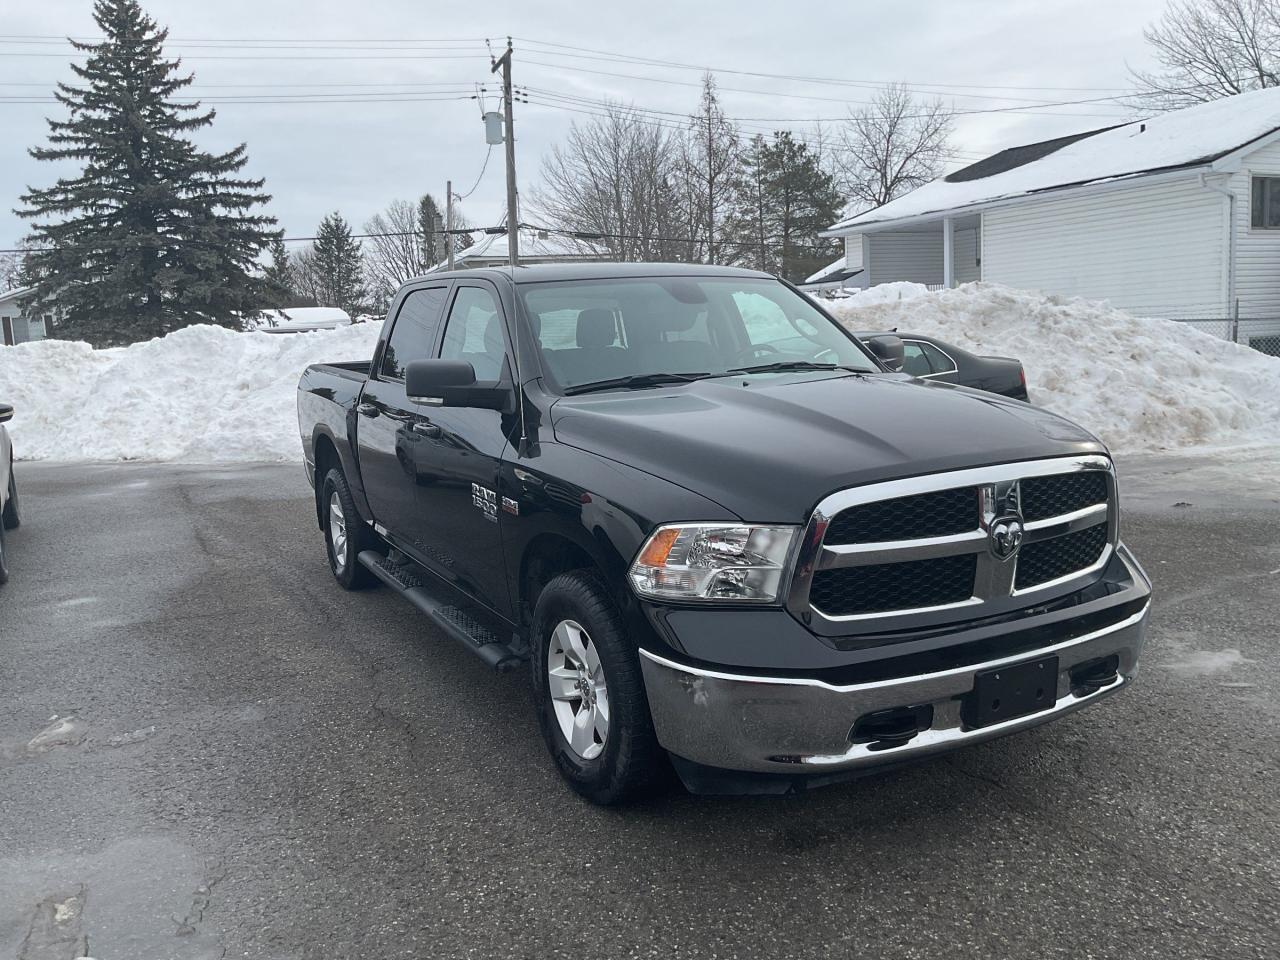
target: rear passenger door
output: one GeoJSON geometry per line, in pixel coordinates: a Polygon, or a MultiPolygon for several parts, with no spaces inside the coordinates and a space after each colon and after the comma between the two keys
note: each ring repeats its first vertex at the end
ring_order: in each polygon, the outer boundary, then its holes
{"type": "Polygon", "coordinates": [[[445,281],[412,289],[401,296],[388,320],[391,328],[357,405],[355,426],[361,475],[375,520],[388,530],[402,547],[412,554],[421,552],[424,522],[416,489],[424,479],[422,468],[426,408],[407,399],[403,372],[410,361],[430,358],[436,349],[451,282],[445,281]]]}
{"type": "MultiPolygon", "coordinates": [[[[426,412],[432,431],[419,452],[419,467],[425,480],[416,487],[424,526],[422,533],[427,565],[461,591],[506,617],[512,613],[502,549],[501,525],[515,518],[505,508],[499,485],[499,468],[515,418],[499,411],[476,408],[432,406],[426,412]]],[[[486,281],[457,281],[451,299],[437,357],[470,362],[479,381],[513,383],[503,308],[495,288],[486,281]]],[[[516,510],[513,500],[505,506],[516,510]]]]}

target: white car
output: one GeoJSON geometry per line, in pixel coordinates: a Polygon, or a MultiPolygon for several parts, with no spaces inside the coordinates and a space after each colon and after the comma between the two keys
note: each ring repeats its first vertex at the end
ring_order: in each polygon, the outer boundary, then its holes
{"type": "Polygon", "coordinates": [[[3,425],[12,418],[14,411],[12,406],[0,403],[0,585],[8,581],[7,552],[5,531],[17,528],[20,522],[18,497],[13,467],[13,455],[12,446],[7,432],[3,425]]]}

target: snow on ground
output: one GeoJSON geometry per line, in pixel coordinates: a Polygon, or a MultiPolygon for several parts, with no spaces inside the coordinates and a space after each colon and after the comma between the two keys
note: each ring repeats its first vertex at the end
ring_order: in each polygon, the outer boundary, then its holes
{"type": "Polygon", "coordinates": [[[1032,402],[1063,415],[1093,431],[1119,452],[1166,451],[1190,447],[1280,443],[1280,360],[1172,321],[1137,318],[1104,304],[1073,298],[1046,297],[992,284],[976,283],[930,293],[920,284],[886,284],[827,306],[852,330],[892,330],[936,336],[977,354],[1017,357],[1025,364],[1032,402]]]}
{"type": "Polygon", "coordinates": [[[158,460],[194,462],[301,459],[296,410],[296,389],[300,373],[309,363],[370,358],[381,324],[370,323],[317,332],[289,334],[241,333],[209,325],[192,326],[162,338],[119,348],[95,350],[84,343],[50,340],[0,348],[0,399],[15,406],[15,417],[8,425],[18,458],[61,460],[158,460]]]}
{"type": "MultiPolygon", "coordinates": [[[[1255,461],[1280,444],[1280,361],[1177,323],[1136,318],[1102,304],[1040,296],[984,283],[931,293],[919,284],[888,284],[826,306],[854,330],[891,329],[933,335],[975,352],[1018,357],[1026,365],[1033,402],[1081,423],[1122,454],[1180,451],[1193,447],[1250,447],[1255,461]]],[[[0,400],[17,407],[10,429],[18,456],[23,459],[216,461],[297,460],[301,455],[294,399],[298,377],[309,363],[365,359],[371,355],[381,324],[372,323],[299,334],[240,333],[202,325],[133,346],[95,351],[84,343],[45,341],[0,348],[0,400]]]]}

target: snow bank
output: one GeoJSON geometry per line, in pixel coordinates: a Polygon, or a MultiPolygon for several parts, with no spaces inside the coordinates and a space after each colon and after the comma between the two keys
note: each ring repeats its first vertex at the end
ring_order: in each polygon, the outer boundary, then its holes
{"type": "Polygon", "coordinates": [[[162,338],[121,348],[95,350],[85,343],[50,340],[0,348],[0,398],[17,409],[8,427],[18,456],[23,459],[82,460],[159,460],[192,462],[301,459],[295,396],[299,376],[308,363],[369,358],[381,325],[374,323],[316,332],[292,334],[241,333],[209,325],[192,326],[162,338]]]}
{"type": "MultiPolygon", "coordinates": [[[[1189,446],[1280,443],[1280,361],[1171,321],[1138,319],[1099,303],[1043,297],[985,283],[930,293],[918,284],[890,284],[826,305],[853,330],[891,329],[934,335],[977,353],[1016,356],[1026,365],[1033,402],[1084,425],[1121,453],[1183,449],[1189,446]]],[[[215,461],[298,460],[300,455],[294,391],[301,372],[309,363],[369,358],[381,325],[372,323],[301,334],[238,333],[212,326],[191,327],[160,339],[121,348],[94,350],[84,343],[45,341],[0,348],[0,399],[18,408],[10,427],[18,456],[29,459],[215,461]]]]}
{"type": "Polygon", "coordinates": [[[1117,451],[1129,452],[1254,443],[1280,443],[1280,360],[1172,321],[1136,318],[1102,303],[1038,295],[991,284],[977,283],[930,293],[916,283],[877,286],[827,307],[852,330],[893,330],[936,336],[977,354],[1019,357],[1025,365],[1032,402],[1080,423],[1117,451]]]}

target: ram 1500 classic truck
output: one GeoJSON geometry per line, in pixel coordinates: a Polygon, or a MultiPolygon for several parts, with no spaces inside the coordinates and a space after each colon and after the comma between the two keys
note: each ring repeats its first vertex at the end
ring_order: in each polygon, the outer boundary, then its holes
{"type": "Polygon", "coordinates": [[[658,780],[671,763],[688,788],[702,792],[785,792],[1019,731],[1091,704],[1129,685],[1136,675],[1149,607],[1150,583],[1121,540],[1115,469],[1104,445],[1078,425],[1022,402],[899,373],[903,345],[890,336],[861,343],[806,296],[773,276],[739,269],[649,264],[588,264],[441,272],[410,281],[396,294],[371,360],[310,366],[298,386],[301,438],[330,566],[343,588],[388,584],[441,630],[500,671],[529,663],[538,722],[555,763],[574,788],[597,803],[619,802],[658,780]]]}

